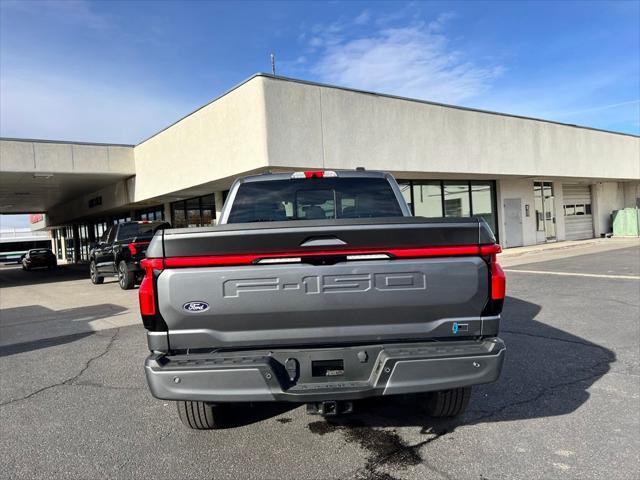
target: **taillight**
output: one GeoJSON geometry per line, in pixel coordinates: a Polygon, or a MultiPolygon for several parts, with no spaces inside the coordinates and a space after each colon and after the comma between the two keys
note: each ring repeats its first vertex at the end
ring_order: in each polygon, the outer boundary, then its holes
{"type": "Polygon", "coordinates": [[[505,298],[506,290],[506,277],[503,270],[497,261],[497,254],[502,252],[501,246],[496,244],[494,245],[481,246],[481,252],[485,255],[489,255],[490,257],[491,290],[491,300],[502,300],[505,298]]]}
{"type": "Polygon", "coordinates": [[[461,245],[459,246],[439,246],[416,248],[396,248],[388,249],[370,248],[356,249],[303,251],[297,250],[286,252],[278,252],[258,254],[211,255],[188,257],[167,257],[164,262],[164,268],[181,268],[215,266],[249,265],[256,263],[264,264],[271,263],[300,263],[309,258],[320,257],[345,257],[349,260],[398,259],[458,256],[491,256],[501,251],[499,245],[461,245]]]}
{"type": "Polygon", "coordinates": [[[506,277],[504,272],[499,263],[495,260],[495,256],[493,256],[491,267],[491,296],[492,300],[504,300],[506,293],[506,277]]]}
{"type": "Polygon", "coordinates": [[[490,254],[489,261],[490,283],[490,288],[491,290],[490,297],[482,313],[483,316],[492,316],[500,314],[502,310],[506,293],[506,277],[503,270],[497,261],[496,254],[502,250],[498,247],[495,253],[490,254]]]}
{"type": "Polygon", "coordinates": [[[139,251],[138,249],[144,246],[149,244],[151,242],[136,242],[132,243],[129,243],[127,247],[132,255],[136,255],[140,252],[139,251]]]}
{"type": "Polygon", "coordinates": [[[145,272],[145,274],[139,289],[139,296],[140,312],[143,317],[156,315],[157,311],[156,307],[153,275],[155,270],[162,270],[164,267],[164,263],[163,259],[142,259],[141,265],[145,272]]]}

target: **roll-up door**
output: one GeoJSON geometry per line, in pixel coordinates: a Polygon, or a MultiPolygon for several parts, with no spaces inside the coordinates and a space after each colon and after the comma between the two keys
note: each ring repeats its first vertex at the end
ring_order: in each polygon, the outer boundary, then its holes
{"type": "Polygon", "coordinates": [[[563,205],[565,225],[565,236],[567,240],[576,240],[593,238],[593,221],[591,199],[591,191],[589,185],[573,184],[563,184],[563,205]]]}

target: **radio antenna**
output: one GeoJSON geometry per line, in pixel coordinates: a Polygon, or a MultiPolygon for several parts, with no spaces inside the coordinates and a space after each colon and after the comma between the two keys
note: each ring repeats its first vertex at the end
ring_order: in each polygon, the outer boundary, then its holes
{"type": "Polygon", "coordinates": [[[275,57],[275,53],[271,53],[270,56],[271,61],[272,73],[275,77],[276,74],[275,57]]]}

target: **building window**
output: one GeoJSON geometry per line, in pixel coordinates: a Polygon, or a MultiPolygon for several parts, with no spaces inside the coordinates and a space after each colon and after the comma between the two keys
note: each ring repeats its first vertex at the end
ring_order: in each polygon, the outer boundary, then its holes
{"type": "Polygon", "coordinates": [[[480,181],[471,181],[471,203],[473,210],[473,216],[483,218],[491,228],[493,232],[496,232],[495,213],[494,208],[495,196],[492,182],[480,181]]]}
{"type": "Polygon", "coordinates": [[[164,220],[164,207],[161,205],[157,206],[139,210],[135,211],[135,217],[137,220],[148,221],[153,221],[164,220]]]}
{"type": "Polygon", "coordinates": [[[215,223],[214,221],[216,217],[215,204],[215,199],[213,194],[201,197],[201,221],[202,225],[211,225],[215,223]]]}
{"type": "Polygon", "coordinates": [[[186,212],[184,202],[176,202],[171,205],[172,219],[172,225],[176,228],[182,228],[187,226],[186,219],[186,212]]]}
{"type": "Polygon", "coordinates": [[[186,201],[186,217],[187,227],[197,227],[202,225],[201,218],[200,198],[194,198],[186,201]]]}
{"type": "Polygon", "coordinates": [[[402,193],[410,208],[413,215],[430,218],[449,217],[479,217],[484,219],[497,237],[497,230],[495,181],[448,181],[432,180],[428,181],[402,180],[398,182],[402,193]]]}
{"type": "Polygon", "coordinates": [[[426,182],[412,185],[413,195],[414,215],[425,217],[443,217],[442,188],[440,182],[426,182]]]}
{"type": "Polygon", "coordinates": [[[198,197],[171,203],[172,224],[175,228],[194,227],[213,225],[215,222],[215,203],[214,194],[198,197]]]}
{"type": "Polygon", "coordinates": [[[564,215],[567,216],[592,215],[591,204],[576,204],[574,205],[564,205],[564,215]]]}
{"type": "Polygon", "coordinates": [[[471,210],[470,187],[468,182],[444,182],[443,192],[444,196],[444,207],[445,217],[471,217],[471,210]]]}

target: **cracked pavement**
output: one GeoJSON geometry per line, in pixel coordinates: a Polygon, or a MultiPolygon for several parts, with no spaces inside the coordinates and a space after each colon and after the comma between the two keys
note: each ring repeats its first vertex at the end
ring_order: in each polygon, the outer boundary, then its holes
{"type": "Polygon", "coordinates": [[[500,381],[475,388],[467,414],[456,420],[435,420],[425,416],[415,398],[375,399],[357,404],[355,414],[330,420],[306,414],[304,407],[277,404],[233,407],[232,427],[216,432],[189,431],[180,424],[173,404],[152,398],[145,384],[142,362],[147,353],[143,328],[134,321],[136,292],[121,292],[113,282],[94,287],[83,276],[64,271],[31,283],[22,271],[0,267],[0,447],[2,478],[248,478],[309,479],[348,478],[364,480],[435,479],[637,478],[640,471],[640,368],[640,281],[576,276],[536,275],[516,270],[626,274],[640,271],[640,247],[581,247],[581,254],[567,258],[537,253],[528,264],[522,256],[508,274],[508,292],[501,332],[509,351],[500,381]]]}

